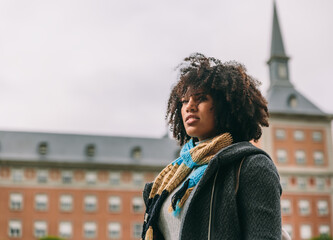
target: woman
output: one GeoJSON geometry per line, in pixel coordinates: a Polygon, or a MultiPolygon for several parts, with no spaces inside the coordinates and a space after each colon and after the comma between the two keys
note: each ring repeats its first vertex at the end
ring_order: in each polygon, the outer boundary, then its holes
{"type": "Polygon", "coordinates": [[[143,226],[142,239],[192,240],[201,239],[281,239],[281,222],[280,201],[281,189],[277,170],[267,153],[253,146],[249,141],[257,141],[262,135],[261,126],[268,127],[268,114],[267,103],[258,89],[258,82],[246,73],[246,69],[240,64],[234,62],[224,63],[214,58],[209,58],[197,53],[185,59],[180,66],[180,79],[172,91],[169,99],[167,111],[167,118],[174,136],[182,147],[180,157],[163,169],[154,182],[146,185],[143,194],[146,206],[145,220],[143,226]]]}

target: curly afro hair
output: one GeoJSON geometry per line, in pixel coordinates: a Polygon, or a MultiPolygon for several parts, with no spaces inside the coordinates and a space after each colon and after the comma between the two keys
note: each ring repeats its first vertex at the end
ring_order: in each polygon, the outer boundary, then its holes
{"type": "Polygon", "coordinates": [[[262,135],[262,126],[269,127],[268,119],[269,115],[268,113],[267,102],[258,88],[260,82],[250,76],[246,72],[246,68],[241,64],[234,61],[223,63],[219,60],[212,57],[207,57],[199,53],[194,53],[188,57],[178,66],[179,72],[179,81],[173,88],[169,98],[167,107],[166,118],[174,137],[182,147],[191,137],[186,133],[181,114],[181,109],[182,105],[181,100],[185,95],[190,95],[199,90],[212,96],[215,112],[215,126],[217,135],[227,132],[232,134],[234,142],[247,141],[253,140],[256,142],[262,135]]]}

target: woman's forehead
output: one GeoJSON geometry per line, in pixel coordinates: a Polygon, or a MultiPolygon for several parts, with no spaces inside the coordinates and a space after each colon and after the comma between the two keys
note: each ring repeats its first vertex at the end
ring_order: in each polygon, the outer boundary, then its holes
{"type": "Polygon", "coordinates": [[[207,90],[206,92],[205,89],[201,88],[197,88],[189,87],[185,92],[182,97],[186,97],[197,96],[205,94],[208,94],[207,90]]]}

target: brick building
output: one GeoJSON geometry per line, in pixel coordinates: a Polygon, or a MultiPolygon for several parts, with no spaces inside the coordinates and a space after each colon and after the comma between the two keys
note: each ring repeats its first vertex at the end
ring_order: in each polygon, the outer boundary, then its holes
{"type": "Polygon", "coordinates": [[[272,157],[279,171],[283,188],[283,195],[281,203],[284,228],[292,235],[293,239],[306,239],[323,234],[332,234],[333,218],[332,210],[333,202],[333,167],[332,134],[331,127],[332,115],[324,113],[308,99],[297,90],[290,80],[289,75],[288,57],[285,52],[275,4],[274,5],[271,51],[270,58],[268,62],[270,73],[270,86],[267,93],[267,99],[269,104],[270,120],[270,127],[264,131],[260,144],[272,157]]]}
{"type": "Polygon", "coordinates": [[[68,239],[136,239],[140,238],[144,208],[142,198],[142,190],[145,182],[153,180],[157,173],[179,153],[179,149],[173,140],[168,138],[152,139],[147,138],[96,136],[42,133],[7,132],[0,131],[0,138],[0,229],[0,239],[21,239],[30,240],[49,235],[58,236],[68,239]]]}

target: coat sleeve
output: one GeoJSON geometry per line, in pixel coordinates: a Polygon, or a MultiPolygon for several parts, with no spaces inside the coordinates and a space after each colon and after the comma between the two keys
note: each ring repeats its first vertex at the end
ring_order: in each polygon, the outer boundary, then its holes
{"type": "Polygon", "coordinates": [[[237,197],[242,233],[242,239],[252,240],[269,239],[281,239],[281,212],[280,203],[281,189],[278,172],[272,160],[262,154],[258,154],[246,158],[242,165],[239,180],[239,187],[237,197]]]}

